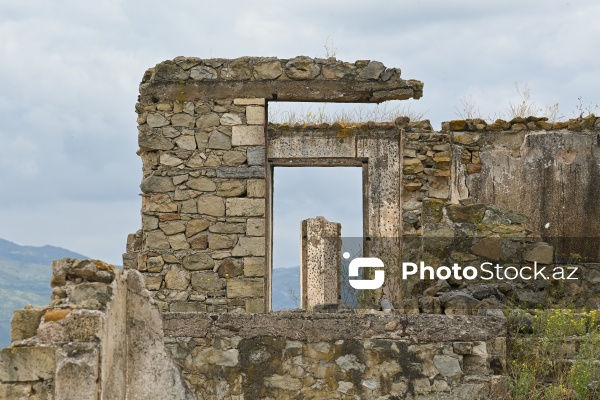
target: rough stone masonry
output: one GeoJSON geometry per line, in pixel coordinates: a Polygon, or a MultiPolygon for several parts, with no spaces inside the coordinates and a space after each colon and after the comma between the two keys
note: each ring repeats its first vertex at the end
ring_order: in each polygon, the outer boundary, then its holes
{"type": "MultiPolygon", "coordinates": [[[[138,114],[140,155],[143,163],[142,200],[142,229],[130,238],[123,265],[141,271],[161,311],[180,312],[194,311],[229,312],[236,311],[263,312],[270,310],[270,167],[266,131],[266,105],[269,100],[295,101],[378,102],[391,99],[420,98],[423,85],[417,81],[400,79],[400,69],[388,68],[378,61],[343,62],[333,59],[316,59],[301,57],[288,60],[243,57],[235,60],[182,58],[164,62],[147,71],[141,84],[139,101],[136,107],[138,114]]],[[[395,187],[392,204],[399,210],[399,191],[395,187]]],[[[372,148],[379,141],[372,139],[368,149],[372,148]]],[[[390,225],[396,230],[398,224],[394,220],[390,225]]]]}
{"type": "MultiPolygon", "coordinates": [[[[427,121],[398,120],[379,124],[287,126],[267,124],[266,113],[269,101],[375,102],[422,97],[423,83],[401,78],[400,70],[375,61],[342,62],[335,59],[275,58],[201,59],[180,57],[161,63],[145,72],[137,105],[139,152],[143,164],[142,199],[142,229],[128,238],[123,272],[99,261],[65,259],[53,263],[53,296],[49,306],[17,310],[12,321],[12,346],[0,351],[0,399],[12,399],[275,399],[502,399],[506,381],[506,320],[497,312],[501,302],[536,302],[552,290],[518,281],[511,285],[462,285],[454,281],[425,282],[429,287],[393,278],[394,259],[431,256],[438,261],[512,260],[519,264],[541,258],[547,264],[557,263],[566,249],[542,240],[543,227],[550,226],[550,236],[597,240],[600,235],[600,118],[592,116],[555,124],[533,117],[487,124],[482,120],[449,121],[436,133],[427,121]],[[387,315],[375,309],[347,313],[304,312],[270,313],[272,169],[282,165],[342,165],[363,167],[364,233],[368,253],[385,259],[389,278],[380,294],[390,297],[396,309],[387,315]]],[[[591,262],[581,262],[581,280],[563,292],[589,306],[600,302],[597,246],[587,246],[591,262]]]]}

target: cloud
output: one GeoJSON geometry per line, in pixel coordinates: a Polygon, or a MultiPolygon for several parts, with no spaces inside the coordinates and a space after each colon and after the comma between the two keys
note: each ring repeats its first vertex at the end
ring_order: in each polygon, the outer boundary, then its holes
{"type": "MultiPolygon", "coordinates": [[[[515,83],[530,85],[533,98],[542,105],[561,103],[569,117],[581,96],[584,105],[598,102],[600,54],[595,50],[600,27],[595,20],[600,11],[600,6],[593,0],[570,1],[523,1],[484,2],[475,0],[402,2],[389,0],[359,1],[351,0],[288,2],[268,0],[259,4],[236,0],[215,3],[144,0],[66,0],[58,2],[34,0],[0,3],[0,188],[0,237],[27,244],[31,228],[43,233],[57,245],[111,259],[123,248],[108,250],[106,243],[116,243],[112,231],[129,232],[138,228],[140,167],[137,151],[134,105],[143,71],[159,62],[180,55],[204,57],[236,57],[245,55],[291,57],[298,55],[324,56],[326,41],[330,38],[340,60],[375,59],[403,70],[403,77],[425,81],[425,91],[422,100],[408,102],[415,111],[425,111],[436,127],[443,120],[454,119],[462,97],[472,94],[483,116],[495,115],[516,98],[515,83]],[[86,214],[109,215],[87,233],[95,238],[80,248],[82,231],[70,227],[71,220],[87,221],[86,214]],[[18,221],[36,221],[24,229],[18,221]],[[118,221],[134,221],[126,228],[118,221]]],[[[328,189],[320,180],[299,177],[313,186],[328,189]]],[[[313,195],[304,202],[327,203],[330,199],[313,195]]],[[[291,235],[297,240],[295,227],[291,235]]]]}

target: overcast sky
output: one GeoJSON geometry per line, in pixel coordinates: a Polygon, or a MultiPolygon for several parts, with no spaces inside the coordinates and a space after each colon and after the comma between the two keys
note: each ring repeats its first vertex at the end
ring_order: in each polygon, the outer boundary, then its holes
{"type": "MultiPolygon", "coordinates": [[[[372,59],[382,61],[387,67],[401,67],[403,77],[425,82],[424,98],[409,102],[412,109],[423,113],[438,129],[441,121],[457,118],[462,99],[471,98],[483,116],[501,115],[509,102],[518,100],[515,83],[529,86],[533,100],[542,106],[558,103],[569,118],[576,109],[579,97],[584,108],[593,108],[600,100],[600,3],[596,0],[559,1],[401,0],[339,1],[225,1],[221,2],[133,0],[123,1],[89,0],[0,0],[0,238],[28,245],[52,244],[120,265],[127,234],[139,230],[141,164],[138,155],[134,105],[143,71],[159,62],[179,56],[215,57],[264,56],[293,57],[297,55],[326,56],[325,43],[342,60],[372,59]]],[[[327,199],[323,214],[342,207],[346,199],[327,199]]]]}

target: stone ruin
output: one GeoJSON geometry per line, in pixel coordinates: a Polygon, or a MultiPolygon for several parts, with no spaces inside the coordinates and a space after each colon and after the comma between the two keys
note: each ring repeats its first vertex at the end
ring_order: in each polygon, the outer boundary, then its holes
{"type": "Polygon", "coordinates": [[[139,152],[143,164],[142,197],[142,229],[128,237],[123,271],[99,261],[66,259],[53,262],[52,299],[48,306],[16,310],[11,325],[12,345],[0,352],[0,399],[331,399],[502,399],[506,383],[506,320],[499,310],[506,304],[548,304],[559,300],[547,296],[553,283],[537,288],[526,281],[509,284],[462,283],[450,280],[413,281],[399,279],[398,268],[403,260],[426,260],[432,264],[489,260],[520,265],[535,260],[548,264],[577,261],[579,281],[564,288],[563,295],[581,304],[598,308],[600,213],[600,119],[593,116],[556,123],[533,117],[486,123],[482,120],[450,121],[434,132],[428,121],[412,121],[402,118],[386,123],[299,125],[275,125],[267,122],[267,106],[272,101],[378,102],[422,97],[422,82],[402,79],[400,70],[375,61],[342,62],[335,59],[273,58],[204,59],[179,57],[159,64],[144,73],[137,105],[139,152]],[[369,293],[361,310],[324,309],[318,305],[340,303],[339,281],[328,265],[339,262],[339,244],[323,238],[339,235],[339,225],[320,218],[303,223],[302,306],[314,312],[271,312],[273,169],[278,166],[354,166],[363,168],[364,254],[385,260],[387,276],[383,288],[369,293]],[[382,298],[394,305],[391,312],[378,311],[382,298]]]}

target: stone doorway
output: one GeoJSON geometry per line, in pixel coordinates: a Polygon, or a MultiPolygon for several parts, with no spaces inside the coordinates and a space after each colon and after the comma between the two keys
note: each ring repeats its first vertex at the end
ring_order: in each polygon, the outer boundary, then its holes
{"type": "Polygon", "coordinates": [[[353,244],[363,236],[363,176],[361,168],[337,167],[275,167],[274,171],[273,216],[273,261],[272,310],[296,308],[300,307],[300,264],[301,244],[300,225],[302,220],[322,216],[328,219],[342,224],[342,237],[352,238],[353,244]]]}
{"type": "Polygon", "coordinates": [[[278,167],[330,167],[335,166],[358,167],[362,169],[363,224],[364,254],[374,256],[382,252],[377,247],[379,243],[398,243],[401,235],[401,191],[400,187],[402,164],[402,129],[395,124],[358,124],[347,128],[339,124],[324,124],[313,126],[268,125],[266,135],[267,166],[266,170],[267,228],[266,232],[267,240],[267,283],[267,311],[272,309],[270,302],[272,298],[271,286],[273,269],[273,216],[274,170],[278,167]]]}

